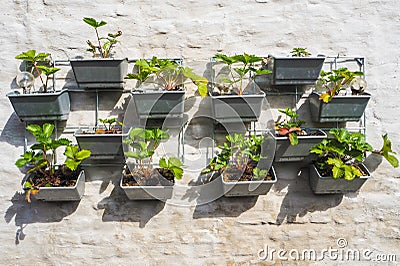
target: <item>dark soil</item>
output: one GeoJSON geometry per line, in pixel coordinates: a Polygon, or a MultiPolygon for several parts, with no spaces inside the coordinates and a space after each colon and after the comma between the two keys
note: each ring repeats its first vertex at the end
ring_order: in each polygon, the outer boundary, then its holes
{"type": "MultiPolygon", "coordinates": [[[[257,165],[257,163],[251,160],[247,163],[245,169],[240,169],[236,167],[234,168],[230,168],[226,169],[223,173],[223,178],[225,182],[249,181],[258,181],[258,179],[253,179],[253,170],[257,165]]],[[[272,174],[271,170],[270,170],[266,178],[259,181],[269,181],[274,180],[272,174]]]]}
{"type": "Polygon", "coordinates": [[[40,172],[34,172],[31,177],[28,181],[32,182],[34,186],[39,187],[47,186],[49,185],[52,187],[71,187],[75,186],[80,172],[80,170],[72,171],[69,169],[65,167],[60,167],[55,171],[53,176],[52,177],[46,176],[42,173],[40,172]]]}
{"type": "Polygon", "coordinates": [[[148,173],[145,173],[139,169],[136,169],[131,172],[127,169],[124,174],[122,182],[123,186],[173,186],[174,182],[174,175],[172,171],[168,169],[160,168],[156,168],[154,169],[148,169],[148,173]]]}

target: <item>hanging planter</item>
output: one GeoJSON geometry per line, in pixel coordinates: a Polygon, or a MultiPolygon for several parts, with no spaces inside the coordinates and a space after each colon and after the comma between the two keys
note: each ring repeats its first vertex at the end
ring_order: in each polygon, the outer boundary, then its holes
{"type": "Polygon", "coordinates": [[[128,59],[100,58],[94,58],[92,59],[71,59],[70,62],[75,78],[79,88],[94,89],[110,88],[113,89],[122,89],[124,86],[124,78],[127,72],[128,68],[128,59]]]}
{"type": "Polygon", "coordinates": [[[344,193],[355,192],[359,190],[362,186],[371,176],[367,168],[362,164],[359,165],[362,170],[366,175],[355,178],[352,180],[347,180],[342,178],[340,179],[335,179],[331,176],[321,176],[317,168],[312,163],[309,168],[310,174],[310,180],[309,180],[311,188],[315,194],[327,194],[344,193]]]}
{"type": "Polygon", "coordinates": [[[176,157],[163,157],[158,160],[157,169],[153,161],[153,156],[161,141],[169,139],[170,136],[167,130],[163,130],[158,128],[147,129],[141,128],[131,128],[126,139],[124,139],[124,143],[128,145],[128,151],[124,152],[128,159],[134,159],[134,165],[128,164],[123,173],[120,183],[122,189],[130,200],[165,200],[172,197],[173,187],[176,179],[181,179],[183,174],[183,163],[176,157]]]}
{"type": "Polygon", "coordinates": [[[135,72],[127,75],[126,79],[134,79],[138,81],[140,85],[138,89],[133,89],[131,93],[135,103],[137,115],[141,119],[164,119],[172,116],[183,117],[185,93],[184,84],[188,79],[199,88],[206,89],[206,85],[208,81],[204,78],[195,74],[191,68],[181,66],[181,59],[160,59],[154,56],[151,60],[141,59],[136,61],[135,66],[135,72]]]}
{"type": "MultiPolygon", "coordinates": [[[[277,181],[276,175],[274,167],[271,167],[265,180],[237,181],[227,181],[223,174],[220,178],[222,183],[223,192],[225,197],[253,196],[264,195],[268,193],[271,188],[277,181]]],[[[241,179],[238,176],[236,180],[241,179]]]]}
{"type": "Polygon", "coordinates": [[[327,134],[323,131],[319,129],[312,130],[306,129],[301,129],[305,132],[307,132],[306,135],[301,135],[297,136],[298,140],[298,144],[292,145],[289,140],[287,136],[277,136],[271,132],[268,133],[273,137],[276,142],[276,146],[275,153],[274,162],[283,162],[287,161],[288,162],[301,161],[310,155],[310,149],[314,146],[319,143],[324,139],[327,138],[327,134]]]}
{"type": "Polygon", "coordinates": [[[183,117],[184,107],[185,91],[158,91],[146,90],[140,91],[136,90],[132,90],[131,94],[135,102],[136,112],[140,119],[155,118],[177,117],[179,118],[183,117]]]}
{"type": "Polygon", "coordinates": [[[30,50],[16,56],[16,59],[23,60],[26,71],[21,72],[17,75],[16,80],[17,85],[22,89],[21,93],[17,91],[8,93],[7,95],[13,107],[15,112],[21,121],[29,122],[34,121],[60,121],[67,120],[70,110],[70,100],[68,92],[66,89],[59,91],[54,91],[54,83],[52,87],[48,84],[50,77],[61,69],[53,67],[49,60],[50,54],[48,53],[36,53],[36,50],[30,50]],[[39,90],[35,91],[34,86],[35,77],[41,80],[41,86],[39,90]]]}
{"type": "Polygon", "coordinates": [[[328,72],[322,71],[316,87],[317,91],[325,90],[325,92],[312,92],[309,97],[309,101],[312,120],[316,122],[335,122],[358,121],[363,114],[371,96],[364,92],[367,85],[365,80],[360,76],[363,76],[363,72],[357,71],[351,71],[345,67],[328,72]]]}
{"type": "Polygon", "coordinates": [[[100,37],[98,29],[99,28],[107,24],[105,21],[97,21],[93,18],[84,17],[83,21],[94,29],[96,34],[96,41],[94,42],[87,40],[86,43],[90,47],[86,50],[92,53],[93,57],[92,59],[71,59],[70,62],[75,78],[79,88],[94,89],[100,89],[105,88],[110,89],[122,89],[124,86],[124,78],[127,72],[128,64],[128,58],[118,59],[111,58],[114,45],[120,42],[117,38],[121,36],[123,32],[119,31],[115,33],[108,33],[106,37],[100,37]]]}
{"type": "Polygon", "coordinates": [[[265,93],[260,90],[259,94],[243,95],[231,95],[211,96],[212,100],[212,105],[213,117],[215,121],[223,123],[236,122],[247,122],[258,121],[261,114],[262,109],[262,105],[265,97],[265,93]]]}
{"type": "Polygon", "coordinates": [[[265,97],[265,93],[259,89],[254,82],[254,78],[258,75],[263,74],[270,74],[270,70],[260,69],[255,69],[254,63],[261,62],[263,58],[245,53],[241,55],[228,56],[224,54],[216,54],[215,57],[218,63],[222,63],[222,69],[218,72],[215,83],[212,83],[213,89],[211,94],[213,117],[217,123],[228,123],[249,122],[258,121],[261,114],[263,102],[265,97]]]}
{"type": "Polygon", "coordinates": [[[364,93],[360,95],[355,95],[337,96],[333,97],[331,101],[327,103],[320,100],[321,94],[316,92],[312,92],[309,97],[309,103],[310,107],[311,117],[314,122],[336,122],[357,121],[361,118],[371,97],[371,95],[367,93],[364,93]]]}
{"type": "Polygon", "coordinates": [[[94,128],[89,130],[82,129],[78,129],[74,134],[78,144],[81,149],[87,149],[91,151],[91,159],[123,159],[124,156],[123,151],[123,147],[122,140],[128,135],[122,133],[122,123],[118,122],[114,117],[110,119],[100,119],[100,122],[104,123],[103,127],[94,128]]]}
{"type": "MultiPolygon", "coordinates": [[[[51,187],[43,186],[39,188],[37,193],[32,196],[37,200],[50,201],[79,201],[84,194],[85,188],[85,174],[83,170],[81,170],[78,176],[75,180],[71,180],[76,184],[73,186],[62,187],[64,186],[57,187],[51,187]]],[[[28,180],[34,175],[31,174],[24,178],[28,180]]],[[[23,186],[24,190],[27,186],[27,183],[24,181],[23,186]]]]}
{"type": "Polygon", "coordinates": [[[15,112],[21,121],[29,122],[32,121],[62,121],[67,120],[69,115],[70,109],[70,100],[68,90],[65,89],[59,92],[47,93],[19,94],[18,92],[11,92],[7,94],[7,98],[8,97],[13,107],[15,112]]]}
{"type": "Polygon", "coordinates": [[[270,56],[266,59],[267,63],[267,68],[272,70],[272,85],[310,85],[314,84],[318,78],[324,62],[325,57],[310,57],[311,54],[307,52],[305,48],[295,48],[291,51],[292,57],[280,57],[270,56]]]}
{"type": "Polygon", "coordinates": [[[329,131],[333,138],[326,139],[312,148],[310,152],[318,155],[318,158],[311,164],[309,169],[311,189],[317,194],[344,193],[358,191],[368,178],[370,178],[371,174],[362,162],[364,161],[366,152],[371,152],[375,154],[383,156],[393,167],[398,167],[398,159],[394,156],[395,152],[391,150],[391,142],[386,135],[382,135],[383,141],[383,145],[381,150],[373,150],[372,146],[365,141],[365,135],[359,132],[351,133],[343,128],[339,130],[335,128],[329,131]]]}

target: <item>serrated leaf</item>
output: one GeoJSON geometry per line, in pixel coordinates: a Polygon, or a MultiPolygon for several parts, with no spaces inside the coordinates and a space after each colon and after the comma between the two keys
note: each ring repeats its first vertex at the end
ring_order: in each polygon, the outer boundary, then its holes
{"type": "Polygon", "coordinates": [[[65,164],[70,170],[75,171],[78,167],[80,163],[80,162],[75,161],[71,159],[67,159],[65,162],[65,164]]]}
{"type": "Polygon", "coordinates": [[[80,161],[84,160],[85,159],[90,157],[91,155],[91,151],[83,149],[84,150],[79,151],[76,155],[76,159],[80,161]]]}
{"type": "Polygon", "coordinates": [[[159,166],[162,168],[167,168],[168,166],[165,158],[161,158],[159,161],[159,166]]]}
{"type": "Polygon", "coordinates": [[[183,174],[183,169],[178,167],[172,167],[171,170],[173,171],[175,179],[181,180],[180,179],[182,178],[183,174]]]}
{"type": "Polygon", "coordinates": [[[387,154],[389,153],[384,153],[383,155],[386,160],[394,167],[397,168],[399,166],[399,162],[397,158],[393,155],[387,154]]]}
{"type": "Polygon", "coordinates": [[[290,132],[288,136],[289,138],[290,143],[293,147],[294,146],[298,144],[298,137],[296,133],[295,132],[291,132],[291,134],[290,132]]]}
{"type": "Polygon", "coordinates": [[[339,167],[335,166],[332,168],[332,172],[333,176],[332,176],[334,179],[338,179],[342,177],[344,173],[343,169],[339,167]]]}
{"type": "Polygon", "coordinates": [[[43,126],[43,134],[47,137],[51,137],[52,134],[55,127],[53,124],[45,123],[43,126]]]}
{"type": "Polygon", "coordinates": [[[183,166],[183,163],[176,157],[172,157],[168,159],[168,164],[172,166],[179,167],[183,166]]]}

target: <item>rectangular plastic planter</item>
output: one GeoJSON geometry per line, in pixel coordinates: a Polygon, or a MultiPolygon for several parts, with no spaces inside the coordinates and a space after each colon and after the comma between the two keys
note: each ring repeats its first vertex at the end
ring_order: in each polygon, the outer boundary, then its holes
{"type": "Polygon", "coordinates": [[[251,196],[266,195],[271,188],[273,184],[277,182],[277,179],[276,175],[275,170],[272,166],[271,168],[272,175],[275,180],[257,181],[247,181],[229,182],[225,182],[222,175],[219,177],[222,183],[223,192],[225,197],[230,197],[251,196]]]}
{"type": "Polygon", "coordinates": [[[265,95],[264,91],[258,94],[244,95],[231,95],[211,96],[212,100],[212,105],[213,117],[216,122],[234,123],[241,122],[249,122],[258,121],[261,114],[263,102],[265,95]]]}
{"type": "Polygon", "coordinates": [[[91,155],[90,159],[120,159],[124,157],[122,140],[124,136],[127,136],[127,134],[89,134],[87,133],[83,134],[83,129],[78,129],[74,134],[80,149],[86,149],[91,151],[91,155]]]}
{"type": "Polygon", "coordinates": [[[173,187],[175,186],[123,186],[122,181],[123,183],[123,174],[120,181],[120,186],[125,193],[129,200],[166,200],[171,198],[173,193],[173,187]]]}
{"type": "Polygon", "coordinates": [[[67,120],[69,115],[70,109],[70,100],[68,92],[69,90],[65,89],[60,91],[52,93],[19,94],[15,92],[8,93],[7,95],[13,107],[15,112],[21,121],[31,122],[32,121],[62,121],[67,120]]]}
{"type": "Polygon", "coordinates": [[[358,191],[361,187],[371,176],[371,175],[367,168],[362,164],[359,166],[369,175],[356,178],[352,180],[339,179],[335,179],[331,176],[325,177],[320,175],[317,169],[314,164],[311,164],[309,169],[310,173],[310,184],[311,188],[315,194],[332,194],[343,193],[354,192],[358,191]]]}
{"type": "Polygon", "coordinates": [[[276,142],[276,147],[275,151],[274,162],[288,162],[301,161],[310,155],[310,149],[315,145],[320,143],[323,139],[327,138],[327,134],[323,131],[319,129],[313,131],[315,132],[319,132],[319,135],[302,136],[298,136],[298,144],[294,146],[290,144],[289,138],[285,136],[283,137],[278,137],[271,132],[268,133],[273,137],[276,142]]]}
{"type": "Polygon", "coordinates": [[[175,116],[182,117],[184,112],[184,107],[185,91],[163,91],[146,90],[142,91],[132,91],[131,93],[133,97],[135,102],[136,110],[137,114],[140,119],[155,118],[163,118],[175,116]]]}
{"type": "Polygon", "coordinates": [[[325,57],[276,57],[270,56],[267,65],[268,65],[268,69],[272,70],[272,85],[309,85],[314,84],[318,78],[324,62],[325,57]]]}
{"type": "Polygon", "coordinates": [[[362,94],[364,95],[344,96],[334,96],[330,102],[326,103],[320,100],[319,99],[320,93],[312,92],[309,97],[309,103],[312,120],[315,122],[338,122],[355,121],[359,121],[365,110],[371,95],[367,93],[362,94]]]}
{"type": "Polygon", "coordinates": [[[124,86],[124,78],[127,73],[128,67],[128,59],[98,58],[91,59],[71,59],[70,62],[78,87],[82,88],[93,89],[109,88],[122,89],[124,86]]]}
{"type": "MultiPolygon", "coordinates": [[[[33,195],[36,199],[46,201],[79,201],[84,194],[85,188],[85,174],[83,170],[82,170],[79,175],[77,179],[76,185],[73,187],[40,187],[37,194],[33,195]]],[[[25,182],[22,186],[25,187],[25,182]]]]}

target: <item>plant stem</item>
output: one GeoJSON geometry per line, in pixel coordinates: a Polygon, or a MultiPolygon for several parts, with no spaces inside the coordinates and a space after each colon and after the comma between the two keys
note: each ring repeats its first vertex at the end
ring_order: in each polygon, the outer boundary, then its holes
{"type": "Polygon", "coordinates": [[[98,40],[99,46],[99,51],[101,55],[102,58],[105,58],[105,56],[103,52],[101,44],[100,39],[97,28],[95,28],[96,35],[98,40]]]}
{"type": "Polygon", "coordinates": [[[46,86],[41,76],[41,73],[37,67],[36,63],[34,61],[34,65],[33,63],[35,70],[36,70],[39,77],[44,88],[44,89],[46,93],[46,86]]]}

